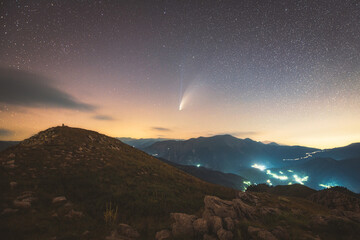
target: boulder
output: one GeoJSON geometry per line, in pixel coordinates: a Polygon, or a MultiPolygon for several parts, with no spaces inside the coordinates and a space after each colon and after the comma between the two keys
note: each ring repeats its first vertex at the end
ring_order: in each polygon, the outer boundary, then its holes
{"type": "Polygon", "coordinates": [[[120,223],[117,228],[117,231],[120,236],[123,236],[128,238],[135,239],[140,237],[140,235],[135,229],[130,226],[126,224],[120,223]]]}
{"type": "Polygon", "coordinates": [[[217,231],[217,235],[219,239],[220,240],[232,240],[233,238],[234,237],[232,232],[224,229],[222,228],[217,231]]]}
{"type": "Polygon", "coordinates": [[[226,230],[233,231],[235,227],[235,225],[234,220],[229,217],[228,217],[224,219],[224,227],[226,230]]]}
{"type": "Polygon", "coordinates": [[[14,206],[18,208],[29,208],[31,207],[31,203],[30,201],[26,201],[14,200],[13,203],[14,206]]]}
{"type": "Polygon", "coordinates": [[[71,219],[74,218],[81,218],[83,215],[83,213],[79,211],[74,211],[76,210],[72,209],[64,216],[71,219]]]}
{"type": "Polygon", "coordinates": [[[210,229],[210,231],[212,231],[215,235],[219,229],[223,228],[222,219],[220,217],[216,216],[212,216],[207,219],[210,229]]]}
{"type": "Polygon", "coordinates": [[[248,232],[250,236],[254,239],[261,240],[277,240],[277,239],[273,234],[268,231],[264,229],[254,227],[250,226],[248,228],[248,232]]]}
{"type": "Polygon", "coordinates": [[[203,240],[217,240],[217,238],[213,236],[206,234],[203,236],[203,240]]]}
{"type": "Polygon", "coordinates": [[[233,199],[232,202],[235,210],[240,219],[243,218],[245,218],[249,220],[254,219],[255,208],[254,207],[244,203],[242,200],[238,199],[233,199]]]}
{"type": "Polygon", "coordinates": [[[223,200],[217,197],[213,196],[205,196],[204,201],[205,205],[205,209],[209,211],[211,213],[213,213],[213,215],[218,216],[222,218],[229,217],[234,218],[232,219],[237,218],[237,215],[232,202],[230,201],[223,200]]]}
{"type": "Polygon", "coordinates": [[[259,198],[253,194],[247,192],[243,192],[239,191],[236,196],[236,198],[237,198],[244,202],[245,203],[253,205],[257,205],[259,201],[259,198]]]}
{"type": "Polygon", "coordinates": [[[193,222],[196,220],[196,216],[182,213],[171,213],[171,218],[172,218],[174,222],[172,225],[172,234],[174,237],[181,236],[193,236],[194,234],[193,222]]]}
{"type": "Polygon", "coordinates": [[[206,233],[208,233],[209,229],[207,220],[203,219],[204,218],[200,218],[196,220],[193,223],[193,227],[196,235],[202,235],[206,233]]]}
{"type": "Polygon", "coordinates": [[[52,199],[52,203],[55,204],[62,203],[68,200],[66,198],[65,196],[57,196],[59,197],[55,197],[52,199]]]}
{"type": "Polygon", "coordinates": [[[171,232],[168,230],[160,230],[162,231],[158,231],[155,236],[155,239],[158,240],[169,240],[171,237],[171,232]]]}

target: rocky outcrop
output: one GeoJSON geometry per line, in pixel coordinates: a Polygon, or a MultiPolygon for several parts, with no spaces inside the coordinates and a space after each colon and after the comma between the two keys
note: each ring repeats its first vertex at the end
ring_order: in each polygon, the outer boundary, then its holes
{"type": "MultiPolygon", "coordinates": [[[[203,199],[205,204],[203,215],[199,218],[193,215],[189,215],[182,213],[172,213],[171,216],[173,223],[171,229],[172,236],[177,237],[183,236],[194,237],[198,239],[206,239],[211,240],[215,239],[224,240],[231,240],[235,238],[234,233],[236,224],[242,219],[253,219],[256,214],[256,208],[240,200],[243,199],[252,204],[256,205],[258,201],[257,197],[247,193],[243,193],[237,198],[231,201],[223,200],[214,196],[207,196],[203,199]]],[[[162,230],[156,234],[156,239],[162,239],[159,237],[168,232],[166,230],[162,230]]]]}
{"type": "Polygon", "coordinates": [[[172,232],[173,236],[177,237],[180,236],[194,236],[194,230],[193,223],[196,219],[196,216],[192,215],[188,215],[183,213],[173,213],[172,212],[171,217],[174,222],[172,225],[172,232]]]}
{"type": "Polygon", "coordinates": [[[170,231],[168,230],[162,230],[158,232],[157,232],[155,236],[155,239],[158,240],[167,240],[171,239],[171,235],[172,236],[170,231]]]}
{"type": "Polygon", "coordinates": [[[248,228],[248,232],[252,239],[263,240],[277,240],[277,239],[273,234],[268,231],[264,229],[254,227],[250,226],[248,228]]]}
{"type": "Polygon", "coordinates": [[[313,194],[308,197],[308,200],[327,207],[331,209],[335,209],[345,211],[360,212],[360,199],[341,192],[336,191],[329,189],[325,190],[323,190],[313,194]]]}
{"type": "MultiPolygon", "coordinates": [[[[204,210],[201,217],[180,213],[172,213],[171,216],[173,220],[171,231],[173,238],[181,237],[187,239],[220,240],[233,240],[241,238],[247,239],[262,240],[293,239],[292,227],[285,219],[290,216],[289,220],[299,217],[306,219],[309,224],[307,226],[308,230],[304,231],[299,235],[299,239],[317,239],[320,237],[315,232],[320,229],[327,229],[334,225],[339,226],[345,226],[342,231],[347,232],[346,225],[360,224],[360,214],[355,211],[345,211],[340,209],[352,209],[357,210],[356,206],[356,202],[352,204],[347,203],[341,205],[337,196],[331,201],[331,203],[339,203],[340,208],[329,212],[323,215],[309,215],[308,209],[293,209],[293,204],[291,199],[286,198],[286,201],[268,194],[261,195],[261,199],[255,194],[244,192],[238,192],[236,198],[231,201],[223,200],[214,196],[205,196],[204,201],[204,210]],[[271,220],[271,228],[268,226],[271,220]]],[[[170,235],[170,230],[164,230],[156,233],[156,239],[167,239],[170,235]],[[164,234],[167,238],[161,238],[164,234]]],[[[357,231],[350,233],[357,237],[357,231]]]]}
{"type": "Polygon", "coordinates": [[[115,230],[112,231],[110,236],[106,237],[106,240],[134,240],[139,238],[140,236],[140,235],[135,229],[130,226],[126,224],[120,223],[115,230]]]}

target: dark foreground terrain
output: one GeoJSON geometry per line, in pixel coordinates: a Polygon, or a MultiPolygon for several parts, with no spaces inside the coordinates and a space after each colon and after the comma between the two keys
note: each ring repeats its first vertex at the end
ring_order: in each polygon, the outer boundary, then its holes
{"type": "Polygon", "coordinates": [[[308,189],[295,185],[280,190],[261,186],[253,186],[245,193],[205,182],[117,140],[92,131],[67,127],[55,127],[42,132],[12,147],[0,152],[0,239],[106,239],[110,240],[127,239],[160,239],[348,239],[356,239],[360,235],[359,196],[343,189],[334,189],[319,191],[308,189]]]}

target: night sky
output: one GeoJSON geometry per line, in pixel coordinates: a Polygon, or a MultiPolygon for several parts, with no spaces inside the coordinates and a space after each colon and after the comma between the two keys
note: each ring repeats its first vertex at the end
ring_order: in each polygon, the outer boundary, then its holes
{"type": "Polygon", "coordinates": [[[274,141],[284,144],[295,144],[319,147],[334,147],[360,141],[360,1],[333,0],[283,1],[118,1],[61,1],[7,0],[0,3],[0,140],[21,140],[45,128],[62,124],[91,129],[116,137],[153,137],[186,138],[228,133],[241,138],[247,137],[260,141],[274,141]]]}

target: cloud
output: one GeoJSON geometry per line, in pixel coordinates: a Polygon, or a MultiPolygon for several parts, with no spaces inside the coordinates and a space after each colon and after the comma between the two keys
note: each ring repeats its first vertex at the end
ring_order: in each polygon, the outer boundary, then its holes
{"type": "Polygon", "coordinates": [[[95,106],[77,101],[75,98],[65,92],[50,85],[50,80],[38,75],[29,72],[4,68],[0,68],[0,102],[3,103],[13,105],[29,107],[51,107],[73,109],[83,111],[91,111],[95,109],[95,106]]]}
{"type": "Polygon", "coordinates": [[[93,116],[94,119],[99,120],[110,121],[115,120],[113,117],[105,115],[97,115],[93,116]]]}
{"type": "Polygon", "coordinates": [[[168,132],[172,130],[171,129],[162,127],[152,127],[151,129],[154,131],[168,132]]]}
{"type": "Polygon", "coordinates": [[[2,137],[6,136],[5,137],[13,135],[15,133],[13,131],[6,129],[0,128],[0,136],[2,137]]]}

